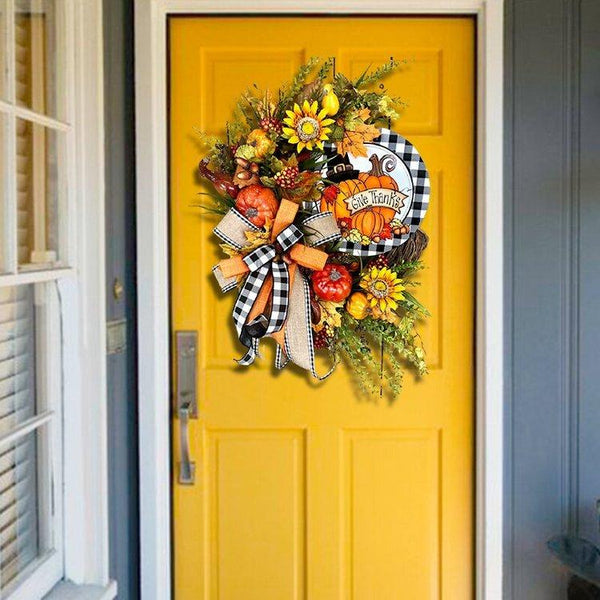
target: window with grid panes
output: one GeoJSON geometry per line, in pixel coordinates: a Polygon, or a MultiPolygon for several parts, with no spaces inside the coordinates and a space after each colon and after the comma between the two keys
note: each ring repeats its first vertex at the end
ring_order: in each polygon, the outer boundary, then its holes
{"type": "Polygon", "coordinates": [[[68,151],[70,128],[68,123],[66,89],[65,0],[0,0],[0,241],[0,599],[36,598],[34,589],[45,590],[62,576],[61,358],[61,302],[58,279],[69,275],[68,234],[68,151]]]}

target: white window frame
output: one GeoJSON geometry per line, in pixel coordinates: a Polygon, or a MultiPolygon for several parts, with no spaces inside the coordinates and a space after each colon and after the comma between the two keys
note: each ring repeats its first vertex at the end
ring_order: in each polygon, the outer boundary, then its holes
{"type": "Polygon", "coordinates": [[[135,24],[136,89],[144,91],[136,95],[138,298],[139,385],[141,536],[141,575],[143,600],[167,600],[171,598],[170,415],[169,388],[170,368],[169,363],[170,333],[169,328],[167,126],[167,19],[170,14],[323,14],[473,15],[477,23],[477,217],[476,363],[476,594],[478,600],[497,600],[502,597],[503,495],[503,145],[503,0],[379,0],[369,3],[350,0],[308,0],[300,1],[264,0],[253,4],[236,0],[135,0],[135,24]]]}
{"type": "MultiPolygon", "coordinates": [[[[59,550],[42,563],[8,596],[6,600],[32,600],[44,597],[49,591],[53,600],[82,598],[104,600],[116,597],[116,583],[109,578],[108,535],[108,479],[107,475],[105,255],[104,206],[104,129],[102,3],[97,0],[58,0],[64,22],[65,53],[62,57],[67,98],[64,115],[60,121],[52,117],[38,117],[26,108],[0,103],[5,111],[63,131],[67,139],[67,220],[61,224],[63,258],[67,267],[51,270],[17,272],[16,256],[9,256],[12,273],[0,275],[1,286],[50,281],[56,281],[61,303],[62,331],[52,331],[53,340],[62,350],[62,451],[58,457],[57,471],[62,476],[57,485],[63,507],[59,550]]],[[[15,0],[8,0],[7,14],[11,18],[15,0]]]]}

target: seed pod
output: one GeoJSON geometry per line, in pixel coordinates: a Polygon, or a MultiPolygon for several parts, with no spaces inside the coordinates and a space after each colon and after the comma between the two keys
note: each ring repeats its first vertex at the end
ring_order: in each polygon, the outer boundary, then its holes
{"type": "Polygon", "coordinates": [[[311,296],[311,320],[313,324],[319,323],[321,319],[321,308],[318,302],[315,298],[311,296]]]}

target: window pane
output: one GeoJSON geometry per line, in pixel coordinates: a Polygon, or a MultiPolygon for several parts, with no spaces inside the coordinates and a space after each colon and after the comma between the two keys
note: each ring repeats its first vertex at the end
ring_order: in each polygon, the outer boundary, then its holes
{"type": "Polygon", "coordinates": [[[17,103],[36,111],[60,118],[61,115],[57,105],[57,90],[61,89],[57,77],[56,67],[59,33],[56,5],[53,0],[15,0],[15,90],[17,103]]]}
{"type": "Polygon", "coordinates": [[[6,52],[6,4],[7,4],[6,0],[0,0],[0,98],[6,99],[6,83],[8,75],[7,71],[6,52]]]}
{"type": "Polygon", "coordinates": [[[60,265],[61,260],[59,245],[60,230],[59,207],[60,186],[62,182],[59,166],[64,166],[64,143],[63,134],[26,120],[17,119],[16,128],[17,192],[18,226],[18,262],[20,267],[41,269],[60,265]]]}
{"type": "Polygon", "coordinates": [[[8,231],[14,228],[14,224],[9,223],[7,200],[8,186],[11,184],[6,176],[6,166],[5,162],[6,156],[7,131],[6,122],[6,116],[0,113],[0,272],[8,270],[7,259],[11,235],[7,235],[8,231]]]}
{"type": "Polygon", "coordinates": [[[34,292],[33,285],[0,288],[0,436],[7,434],[18,425],[36,414],[35,327],[34,292]]]}
{"type": "Polygon", "coordinates": [[[0,447],[0,590],[4,595],[19,583],[24,570],[48,549],[44,545],[40,521],[48,519],[41,510],[41,492],[44,486],[39,476],[43,473],[40,469],[41,449],[44,443],[43,437],[45,433],[41,431],[34,431],[13,443],[0,447]]]}

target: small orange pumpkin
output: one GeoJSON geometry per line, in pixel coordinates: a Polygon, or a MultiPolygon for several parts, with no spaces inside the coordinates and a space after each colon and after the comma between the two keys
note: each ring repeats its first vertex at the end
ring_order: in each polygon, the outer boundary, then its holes
{"type": "Polygon", "coordinates": [[[254,184],[243,188],[238,194],[235,203],[236,209],[257,227],[263,227],[266,221],[274,219],[278,209],[279,203],[274,193],[271,189],[259,184],[254,184]]]}
{"type": "Polygon", "coordinates": [[[362,320],[367,316],[369,308],[369,302],[366,295],[361,292],[354,292],[348,299],[345,307],[347,312],[354,318],[358,320],[362,320]]]}

